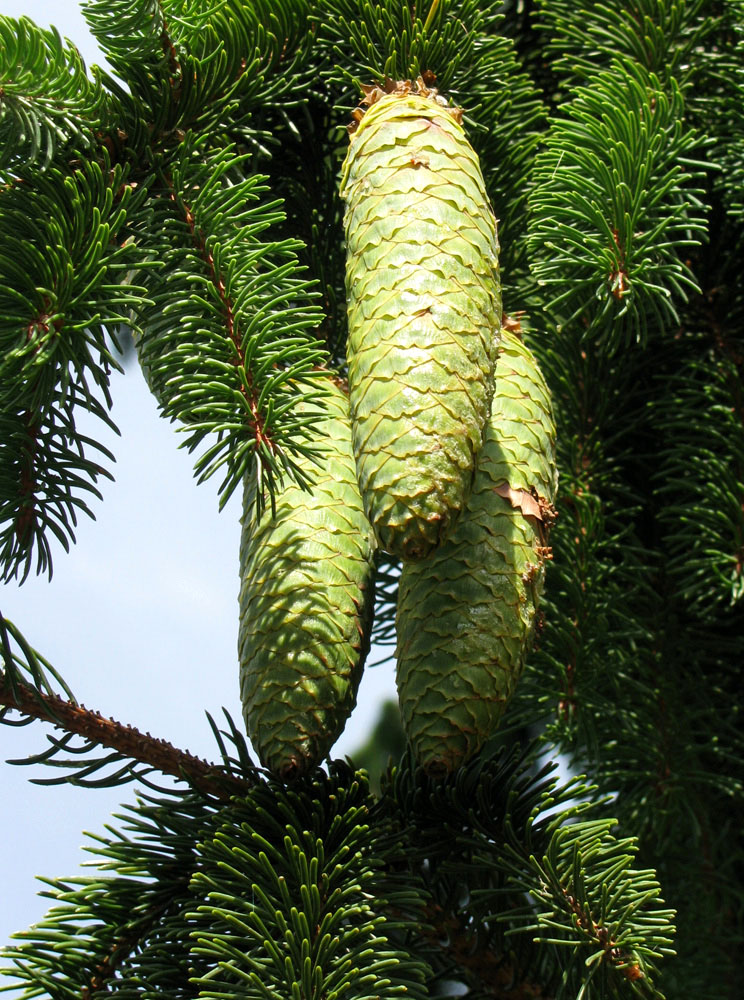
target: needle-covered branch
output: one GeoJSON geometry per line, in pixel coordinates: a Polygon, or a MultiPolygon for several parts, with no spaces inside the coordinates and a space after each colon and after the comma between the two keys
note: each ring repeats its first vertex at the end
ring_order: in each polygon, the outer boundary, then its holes
{"type": "Polygon", "coordinates": [[[222,743],[223,757],[229,769],[210,763],[149,734],[106,717],[78,703],[57,671],[29,645],[17,628],[7,620],[0,617],[0,645],[4,666],[0,674],[0,723],[20,725],[35,719],[50,723],[66,733],[62,738],[47,736],[50,746],[46,751],[11,763],[20,764],[45,764],[67,772],[58,778],[32,780],[39,784],[71,783],[91,787],[111,786],[145,778],[154,771],[185,781],[206,795],[225,800],[245,790],[252,782],[233,773],[222,743]],[[67,698],[60,697],[54,689],[59,686],[67,698]],[[110,749],[112,753],[96,756],[103,748],[110,749]],[[80,737],[83,743],[73,744],[74,737],[80,737]]]}
{"type": "Polygon", "coordinates": [[[262,0],[249,4],[236,0],[176,3],[147,0],[90,0],[83,4],[83,12],[111,67],[127,87],[123,90],[108,73],[100,76],[130,114],[141,115],[148,121],[150,137],[154,142],[179,130],[250,132],[250,111],[267,104],[296,100],[311,78],[306,66],[311,38],[308,0],[284,0],[279,4],[262,0]]]}
{"type": "Polygon", "coordinates": [[[163,265],[147,276],[152,305],[139,315],[142,333],[137,339],[138,353],[148,381],[168,416],[183,422],[188,450],[206,446],[195,464],[200,481],[222,471],[221,504],[225,503],[255,464],[257,497],[260,508],[285,476],[306,486],[307,481],[293,455],[313,456],[312,427],[322,411],[299,413],[297,403],[315,401],[323,392],[324,373],[317,369],[326,352],[313,332],[320,319],[311,287],[297,260],[298,240],[273,240],[270,230],[284,218],[280,201],[266,199],[265,177],[244,172],[246,157],[227,147],[217,151],[188,134],[170,163],[162,168],[151,204],[152,215],[142,222],[142,241],[151,257],[163,265]]]}
{"type": "Polygon", "coordinates": [[[23,174],[0,190],[0,267],[4,279],[0,289],[0,502],[2,578],[27,577],[35,558],[38,572],[52,572],[52,537],[68,549],[79,513],[92,514],[88,497],[99,494],[95,483],[102,476],[111,476],[102,462],[114,458],[98,441],[77,429],[76,420],[83,408],[116,431],[108,412],[112,404],[109,388],[110,370],[120,368],[115,349],[117,329],[143,301],[143,289],[131,282],[144,260],[125,232],[128,216],[144,193],[128,182],[127,169],[111,165],[104,149],[99,158],[83,158],[65,167],[51,166],[43,173],[23,174]]]}
{"type": "Polygon", "coordinates": [[[0,173],[36,163],[43,169],[49,167],[57,148],[74,141],[88,150],[93,145],[92,134],[101,121],[105,97],[99,82],[89,80],[79,50],[68,41],[63,42],[56,29],[41,30],[28,17],[16,20],[0,15],[0,173]]]}
{"type": "Polygon", "coordinates": [[[547,296],[549,311],[561,328],[577,323],[594,337],[605,336],[615,348],[645,338],[648,323],[664,328],[678,321],[678,308],[698,286],[683,255],[706,235],[699,181],[703,164],[693,158],[701,154],[701,139],[683,125],[682,95],[673,80],[665,90],[657,78],[635,63],[616,61],[610,69],[596,74],[591,83],[576,89],[561,115],[554,118],[535,169],[536,184],[530,198],[531,216],[529,244],[534,257],[533,274],[547,296]]]}

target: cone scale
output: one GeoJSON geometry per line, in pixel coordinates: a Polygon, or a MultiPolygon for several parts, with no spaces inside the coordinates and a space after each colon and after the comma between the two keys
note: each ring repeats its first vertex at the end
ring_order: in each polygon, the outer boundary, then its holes
{"type": "Polygon", "coordinates": [[[397,613],[397,681],[404,726],[418,760],[431,775],[448,774],[476,753],[495,732],[505,706],[516,685],[535,629],[539,597],[543,587],[545,559],[550,555],[545,543],[556,487],[554,430],[549,393],[531,352],[514,334],[504,331],[495,375],[497,388],[470,500],[451,536],[428,560],[402,566],[397,613]]]}
{"type": "Polygon", "coordinates": [[[286,781],[299,776],[320,763],[342,731],[353,708],[369,641],[373,604],[374,537],[364,512],[356,479],[346,394],[329,382],[330,397],[323,401],[328,413],[316,428],[325,448],[320,467],[301,457],[297,462],[314,482],[311,493],[289,484],[277,494],[275,517],[269,508],[256,520],[254,483],[246,481],[240,556],[241,573],[239,647],[241,696],[247,732],[264,766],[286,781]]]}
{"type": "Polygon", "coordinates": [[[487,197],[479,163],[454,110],[426,94],[394,93],[381,96],[364,114],[352,139],[342,173],[341,194],[346,203],[348,345],[347,354],[354,451],[364,505],[382,548],[407,560],[428,556],[452,528],[471,490],[475,462],[490,408],[501,310],[496,222],[487,197]]]}

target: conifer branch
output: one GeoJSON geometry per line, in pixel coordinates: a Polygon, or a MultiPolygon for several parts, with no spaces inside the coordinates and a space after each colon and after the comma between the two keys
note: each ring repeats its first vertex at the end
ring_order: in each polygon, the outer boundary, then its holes
{"type": "Polygon", "coordinates": [[[163,773],[188,782],[203,793],[228,801],[233,794],[245,792],[251,786],[251,782],[230,774],[221,767],[173,746],[167,741],[142,732],[133,726],[106,717],[98,712],[51,694],[44,693],[16,679],[12,686],[4,673],[0,678],[0,703],[6,709],[15,710],[28,717],[51,723],[71,734],[83,737],[93,744],[111,748],[124,757],[148,766],[163,773]]]}
{"type": "MultiPolygon", "coordinates": [[[[139,918],[136,927],[118,937],[111,943],[109,951],[96,961],[87,984],[82,986],[80,990],[81,1000],[90,1000],[106,990],[107,985],[117,974],[121,966],[136,950],[148,932],[157,925],[168,911],[171,901],[167,899],[163,902],[155,905],[139,918]]],[[[192,870],[185,870],[180,881],[183,888],[187,887],[192,874],[192,870]]]]}
{"type": "Polygon", "coordinates": [[[316,403],[323,394],[323,378],[318,367],[327,356],[314,331],[321,317],[313,300],[316,296],[297,259],[298,240],[262,238],[285,219],[279,199],[262,202],[266,177],[245,172],[246,154],[236,154],[231,146],[217,152],[190,133],[162,175],[162,188],[152,202],[154,222],[143,237],[151,254],[162,262],[162,268],[151,276],[152,306],[140,315],[142,335],[135,340],[145,376],[165,415],[183,423],[189,452],[206,444],[194,467],[200,483],[219,470],[224,476],[220,489],[222,507],[252,467],[258,468],[257,489],[264,504],[264,484],[272,503],[275,486],[287,478],[307,486],[296,457],[319,454],[310,434],[322,411],[297,415],[300,401],[316,403]]]}
{"type": "Polygon", "coordinates": [[[194,971],[194,962],[188,959],[188,943],[177,940],[172,933],[192,901],[191,882],[199,861],[198,842],[206,835],[214,818],[232,810],[197,793],[172,790],[156,799],[140,793],[137,804],[127,808],[125,833],[108,828],[105,835],[92,837],[96,844],[88,849],[97,855],[102,868],[113,874],[91,878],[77,876],[66,880],[44,879],[49,888],[42,894],[56,902],[39,924],[16,936],[23,942],[2,952],[4,958],[12,959],[12,968],[2,970],[26,982],[26,997],[47,993],[78,1000],[108,993],[113,979],[124,985],[132,976],[142,991],[142,982],[154,977],[160,995],[174,978],[182,985],[194,971]],[[62,946],[72,933],[76,942],[70,949],[62,946]]]}
{"type": "Polygon", "coordinates": [[[236,321],[236,304],[226,285],[224,277],[217,268],[213,251],[207,244],[204,232],[197,225],[192,207],[183,196],[179,196],[170,177],[166,173],[164,180],[170,192],[170,198],[182,214],[195,249],[206,266],[207,273],[220,303],[227,340],[233,350],[232,362],[236,370],[236,378],[239,382],[238,391],[244,400],[245,408],[255,441],[255,449],[260,452],[265,449],[273,453],[275,448],[271,433],[265,429],[265,420],[259,406],[260,393],[256,393],[252,374],[236,321]],[[241,371],[245,373],[245,378],[240,378],[241,371]]]}

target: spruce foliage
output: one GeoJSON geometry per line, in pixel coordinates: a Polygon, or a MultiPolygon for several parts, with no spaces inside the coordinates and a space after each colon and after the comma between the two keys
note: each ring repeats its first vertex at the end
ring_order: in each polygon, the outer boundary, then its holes
{"type": "MultiPolygon", "coordinates": [[[[18,627],[0,618],[0,723],[19,726],[40,718],[62,730],[30,761],[49,783],[140,784],[134,803],[93,846],[94,875],[46,883],[52,909],[3,955],[16,997],[137,996],[351,1000],[398,997],[722,1000],[737,997],[743,937],[742,843],[744,755],[738,670],[744,656],[744,417],[741,265],[744,246],[744,4],[739,0],[633,0],[621,5],[586,0],[413,0],[88,0],[84,13],[114,73],[91,67],[53,31],[0,15],[0,570],[5,582],[52,571],[53,561],[74,542],[78,517],[93,514],[114,455],[75,424],[83,411],[112,427],[110,377],[123,329],[133,331],[140,363],[166,417],[180,425],[200,482],[216,476],[221,503],[248,480],[266,517],[284,483],[310,489],[329,371],[344,375],[347,337],[340,168],[347,148],[345,128],[366,87],[423,76],[460,107],[498,220],[504,309],[538,359],[552,394],[560,480],[545,588],[545,623],[495,739],[479,757],[442,781],[425,776],[407,753],[371,780],[351,763],[332,762],[286,787],[258,769],[236,725],[213,726],[219,764],[212,765],[88,711],[18,627]],[[560,782],[547,758],[560,758],[575,777],[560,782]]],[[[399,566],[388,556],[379,559],[374,637],[392,648],[399,566]]]]}

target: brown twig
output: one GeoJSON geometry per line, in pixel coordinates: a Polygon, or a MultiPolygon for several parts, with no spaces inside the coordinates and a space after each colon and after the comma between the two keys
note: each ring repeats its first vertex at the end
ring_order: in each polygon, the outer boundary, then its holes
{"type": "Polygon", "coordinates": [[[223,768],[178,748],[166,741],[141,732],[131,725],[125,725],[82,706],[39,691],[17,680],[12,687],[6,680],[0,680],[0,705],[13,709],[29,717],[52,723],[55,727],[83,737],[92,742],[115,750],[124,756],[150,766],[163,773],[186,781],[201,791],[227,802],[233,794],[244,794],[251,786],[250,781],[232,775],[223,768]]]}

